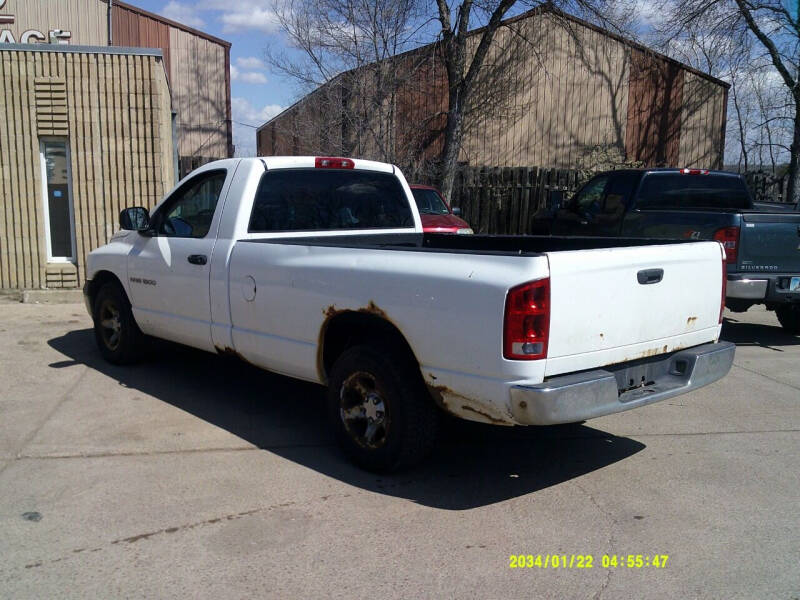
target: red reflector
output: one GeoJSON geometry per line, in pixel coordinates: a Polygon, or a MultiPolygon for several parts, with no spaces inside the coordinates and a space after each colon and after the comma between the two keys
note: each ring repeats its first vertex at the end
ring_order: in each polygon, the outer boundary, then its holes
{"type": "Polygon", "coordinates": [[[354,169],[354,161],[348,158],[332,157],[315,157],[315,168],[347,169],[354,169]]]}
{"type": "Polygon", "coordinates": [[[713,239],[721,242],[725,249],[727,262],[731,264],[735,264],[737,260],[738,250],[738,244],[740,232],[740,227],[727,227],[716,230],[713,235],[713,239]]]}
{"type": "Polygon", "coordinates": [[[547,354],[549,334],[550,310],[550,285],[549,278],[524,284],[511,289],[507,294],[504,321],[504,331],[503,352],[504,358],[515,360],[532,360],[545,358],[547,354]]]}
{"type": "Polygon", "coordinates": [[[685,168],[680,170],[680,174],[697,175],[708,175],[710,170],[704,169],[693,169],[685,168]]]}

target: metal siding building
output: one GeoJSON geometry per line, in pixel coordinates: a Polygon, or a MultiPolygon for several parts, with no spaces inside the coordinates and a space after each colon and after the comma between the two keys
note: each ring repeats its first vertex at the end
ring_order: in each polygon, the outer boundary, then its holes
{"type": "Polygon", "coordinates": [[[118,212],[125,206],[137,204],[151,207],[173,186],[174,174],[170,92],[161,52],[150,49],[36,45],[0,45],[0,199],[0,288],[78,287],[82,282],[87,252],[107,241],[117,227],[118,212]]]}
{"type": "Polygon", "coordinates": [[[173,186],[177,177],[210,160],[232,156],[229,43],[124,3],[106,0],[0,0],[0,261],[0,288],[78,287],[83,283],[86,253],[106,242],[118,227],[118,213],[124,206],[143,205],[151,209],[173,186]]]}
{"type": "Polygon", "coordinates": [[[205,33],[123,2],[103,0],[0,0],[0,42],[21,42],[26,33],[35,32],[25,39],[30,42],[46,41],[51,31],[61,30],[58,42],[91,46],[117,46],[161,49],[171,90],[176,118],[181,175],[208,161],[233,156],[230,81],[230,43],[205,33]],[[4,16],[13,20],[3,20],[4,16]]]}
{"type": "MultiPolygon", "coordinates": [[[[612,150],[629,161],[640,161],[648,166],[665,165],[722,168],[728,84],[583,21],[553,10],[536,9],[505,21],[497,31],[485,63],[498,67],[482,71],[464,137],[460,160],[468,165],[500,167],[529,166],[580,168],[595,149],[612,150]]],[[[416,63],[396,95],[393,116],[395,155],[402,167],[414,173],[414,164],[437,156],[442,145],[447,99],[446,72],[435,43],[399,56],[396,60],[416,63]]],[[[304,98],[259,128],[257,135],[258,155],[339,153],[344,146],[333,116],[336,92],[332,91],[343,79],[342,75],[304,98]],[[335,123],[330,132],[322,120],[335,123]],[[317,124],[309,120],[309,115],[317,115],[317,124]]],[[[378,159],[369,143],[354,146],[363,157],[378,159]]],[[[467,43],[473,51],[479,41],[474,31],[467,43]]],[[[351,79],[359,79],[357,71],[344,74],[351,79]]]]}

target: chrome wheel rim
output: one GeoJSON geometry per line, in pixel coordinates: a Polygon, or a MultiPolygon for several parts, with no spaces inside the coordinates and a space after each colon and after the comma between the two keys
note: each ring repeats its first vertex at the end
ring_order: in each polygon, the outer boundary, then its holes
{"type": "Polygon", "coordinates": [[[105,345],[109,350],[114,351],[119,347],[121,340],[121,328],[120,313],[118,308],[112,300],[107,299],[101,304],[98,316],[101,336],[105,345]]]}
{"type": "Polygon", "coordinates": [[[367,372],[360,371],[352,374],[342,383],[340,390],[340,417],[347,433],[358,445],[371,449],[376,449],[385,445],[390,421],[384,394],[373,375],[367,372]]]}

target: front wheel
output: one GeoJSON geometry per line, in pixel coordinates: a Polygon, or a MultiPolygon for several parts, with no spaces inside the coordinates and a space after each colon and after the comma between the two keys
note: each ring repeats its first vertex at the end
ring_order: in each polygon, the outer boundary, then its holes
{"type": "Polygon", "coordinates": [[[94,331],[96,342],[101,353],[106,360],[114,364],[128,364],[136,362],[141,357],[144,336],[136,323],[131,310],[131,306],[124,292],[118,284],[107,283],[99,290],[94,301],[94,331]]]}
{"type": "Polygon", "coordinates": [[[800,334],[800,304],[789,304],[778,307],[776,310],[777,317],[782,327],[787,333],[795,335],[800,334]]]}
{"type": "Polygon", "coordinates": [[[439,413],[423,384],[420,376],[412,362],[394,353],[381,352],[369,346],[357,346],[347,350],[336,360],[329,379],[328,400],[329,416],[341,448],[354,463],[368,471],[387,472],[410,466],[422,460],[432,450],[438,433],[439,413]]]}

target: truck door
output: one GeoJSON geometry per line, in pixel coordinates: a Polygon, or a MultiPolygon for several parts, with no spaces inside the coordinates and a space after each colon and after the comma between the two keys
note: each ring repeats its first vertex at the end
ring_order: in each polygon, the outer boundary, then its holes
{"type": "Polygon", "coordinates": [[[199,173],[182,184],[158,209],[151,217],[151,236],[141,236],[129,256],[128,267],[133,312],[140,327],[146,333],[207,350],[213,350],[210,333],[209,263],[216,240],[216,229],[222,204],[220,200],[228,173],[228,169],[215,169],[199,173]]]}

